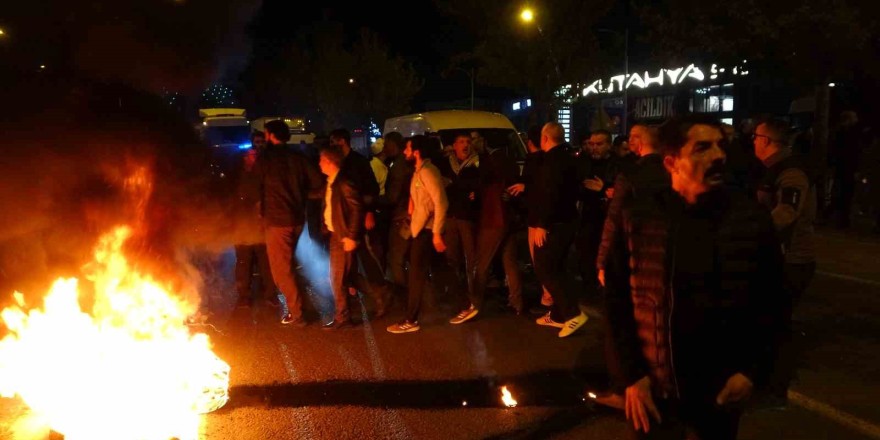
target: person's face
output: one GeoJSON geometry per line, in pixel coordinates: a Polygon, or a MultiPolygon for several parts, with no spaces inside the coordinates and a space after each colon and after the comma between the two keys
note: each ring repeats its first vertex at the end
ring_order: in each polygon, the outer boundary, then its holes
{"type": "Polygon", "coordinates": [[[610,138],[603,134],[592,134],[587,142],[587,148],[589,153],[593,159],[601,159],[607,157],[611,148],[610,138]]]}
{"type": "Polygon", "coordinates": [[[253,136],[252,145],[253,148],[258,150],[264,148],[266,144],[266,140],[265,136],[261,135],[253,136]]]}
{"type": "Polygon", "coordinates": [[[459,161],[463,161],[468,158],[471,154],[471,138],[464,136],[458,136],[455,140],[453,146],[453,150],[456,157],[459,161]]]}
{"type": "Polygon", "coordinates": [[[319,167],[322,173],[327,176],[330,176],[338,172],[338,166],[329,159],[326,154],[321,154],[319,160],[319,167]]]}
{"type": "Polygon", "coordinates": [[[406,146],[403,153],[406,160],[411,162],[416,160],[415,154],[413,150],[412,149],[412,141],[406,141],[406,146]]]}
{"type": "Polygon", "coordinates": [[[687,132],[688,140],[677,156],[665,156],[664,164],[672,177],[673,188],[680,193],[686,193],[697,195],[721,186],[723,182],[724,165],[726,158],[724,151],[724,138],[720,130],[708,125],[695,125],[687,132]]]}
{"type": "Polygon", "coordinates": [[[753,136],[753,145],[755,150],[755,154],[758,158],[763,160],[768,155],[767,151],[772,143],[770,135],[765,124],[759,124],[755,130],[753,136]]]}
{"type": "Polygon", "coordinates": [[[345,140],[341,138],[330,136],[329,141],[330,145],[342,148],[345,152],[344,148],[347,146],[345,140]]]}
{"type": "Polygon", "coordinates": [[[643,155],[642,151],[643,142],[646,142],[647,138],[646,128],[638,125],[631,128],[628,140],[629,148],[636,154],[640,156],[643,155]]]}
{"type": "Polygon", "coordinates": [[[617,153],[619,156],[624,157],[629,155],[633,152],[630,150],[629,143],[625,140],[620,143],[617,153]]]}
{"type": "Polygon", "coordinates": [[[383,152],[387,158],[396,158],[400,153],[400,147],[394,142],[389,142],[386,140],[383,147],[383,152]]]}

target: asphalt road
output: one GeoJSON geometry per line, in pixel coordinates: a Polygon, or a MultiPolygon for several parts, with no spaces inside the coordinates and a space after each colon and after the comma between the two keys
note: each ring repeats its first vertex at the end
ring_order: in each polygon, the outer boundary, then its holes
{"type": "MultiPolygon", "coordinates": [[[[314,312],[312,326],[297,330],[278,325],[278,311],[262,303],[250,308],[233,308],[232,292],[218,291],[213,299],[213,327],[203,328],[211,335],[217,353],[232,366],[230,400],[224,408],[205,417],[203,439],[393,439],[578,438],[627,439],[628,428],[621,412],[597,405],[583,397],[586,390],[604,385],[601,314],[588,307],[592,319],[574,336],[560,340],[553,329],[535,325],[532,316],[517,316],[502,310],[498,296],[476,320],[456,327],[445,322],[456,312],[444,293],[429,294],[420,332],[402,335],[386,333],[385,328],[403,315],[400,301],[388,317],[373,322],[368,320],[351,329],[329,332],[320,329],[314,312]],[[500,387],[507,386],[519,404],[513,409],[502,405],[500,387]]],[[[793,402],[786,410],[752,410],[743,418],[740,439],[879,439],[880,411],[875,403],[880,392],[880,283],[879,243],[849,236],[829,234],[820,238],[820,272],[795,314],[800,336],[795,340],[802,353],[793,402]]],[[[0,438],[19,407],[17,400],[0,398],[0,438]]],[[[327,306],[326,298],[312,293],[319,310],[327,306]]],[[[359,307],[352,311],[363,320],[359,307]]]]}

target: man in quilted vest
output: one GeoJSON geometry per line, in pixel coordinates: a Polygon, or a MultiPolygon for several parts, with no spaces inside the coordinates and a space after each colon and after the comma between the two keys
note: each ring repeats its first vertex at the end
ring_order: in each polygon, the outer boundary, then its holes
{"type": "Polygon", "coordinates": [[[747,197],[724,189],[724,139],[719,122],[705,115],[689,115],[672,119],[660,128],[658,137],[665,168],[672,178],[670,190],[628,193],[623,201],[617,235],[608,253],[606,267],[606,304],[614,344],[612,352],[621,369],[625,388],[626,414],[641,438],[735,439],[742,407],[756,385],[765,382],[772,363],[773,322],[780,316],[783,257],[769,213],[747,197]]]}

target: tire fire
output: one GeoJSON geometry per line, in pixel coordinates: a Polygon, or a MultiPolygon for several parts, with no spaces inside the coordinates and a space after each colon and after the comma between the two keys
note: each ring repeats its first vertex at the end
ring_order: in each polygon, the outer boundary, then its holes
{"type": "Polygon", "coordinates": [[[19,396],[41,423],[71,440],[84,439],[197,439],[202,414],[222,407],[228,400],[229,366],[212,352],[207,334],[190,334],[184,320],[195,308],[167,292],[161,283],[132,269],[122,252],[122,246],[131,231],[121,226],[101,239],[94,254],[94,262],[87,267],[85,284],[74,278],[57,279],[45,297],[43,308],[28,308],[21,293],[14,293],[18,305],[2,310],[2,319],[10,332],[0,343],[0,395],[7,397],[19,396]],[[80,307],[80,287],[94,290],[94,305],[90,313],[80,307]]]}

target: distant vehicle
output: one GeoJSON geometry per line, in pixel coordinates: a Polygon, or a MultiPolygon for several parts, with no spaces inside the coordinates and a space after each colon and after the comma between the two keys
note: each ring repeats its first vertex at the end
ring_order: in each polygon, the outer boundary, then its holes
{"type": "Polygon", "coordinates": [[[385,121],[384,133],[395,131],[400,132],[405,138],[420,134],[438,139],[442,148],[446,149],[452,145],[457,134],[462,132],[481,137],[487,146],[494,149],[500,148],[504,150],[508,157],[515,161],[521,166],[524,162],[526,151],[525,144],[514,126],[508,118],[502,114],[482,111],[451,110],[418,113],[390,118],[385,121]]]}
{"type": "Polygon", "coordinates": [[[291,137],[287,144],[291,145],[297,145],[303,142],[309,145],[314,143],[315,134],[310,132],[307,125],[307,121],[303,118],[299,117],[265,116],[253,120],[250,124],[251,128],[261,132],[265,131],[265,124],[270,121],[277,120],[282,120],[290,127],[291,137]]]}
{"type": "Polygon", "coordinates": [[[231,148],[246,149],[251,147],[251,127],[245,109],[231,108],[210,108],[198,110],[202,121],[198,129],[201,139],[209,146],[220,148],[231,148]]]}

